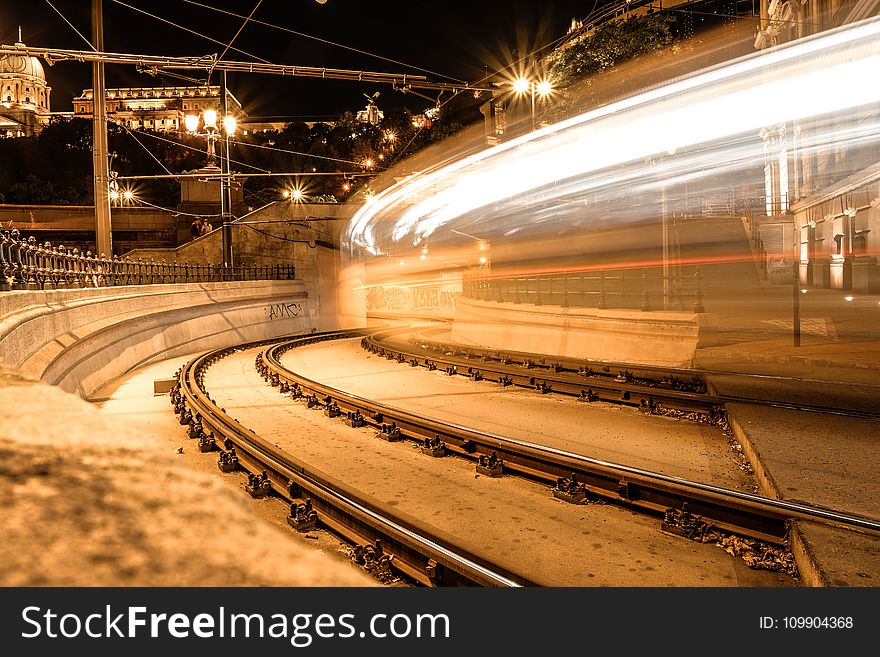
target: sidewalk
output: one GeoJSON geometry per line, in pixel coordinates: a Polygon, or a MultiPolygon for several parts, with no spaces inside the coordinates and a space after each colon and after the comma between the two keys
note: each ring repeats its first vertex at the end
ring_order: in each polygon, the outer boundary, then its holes
{"type": "MultiPolygon", "coordinates": [[[[794,304],[791,287],[779,286],[750,295],[719,299],[712,305],[718,319],[710,330],[706,346],[698,348],[695,363],[700,370],[793,377],[799,380],[773,383],[785,390],[784,396],[824,406],[880,412],[880,299],[836,290],[799,290],[800,346],[794,346],[793,325],[794,304]]],[[[733,431],[753,467],[761,494],[770,497],[818,505],[874,519],[880,518],[877,469],[880,464],[880,420],[860,419],[837,415],[760,407],[744,404],[728,404],[728,414],[733,431]]],[[[796,521],[791,527],[790,542],[805,584],[815,586],[880,586],[880,535],[810,522],[796,521]]],[[[756,384],[735,376],[708,374],[709,385],[720,394],[737,394],[756,384]]]]}

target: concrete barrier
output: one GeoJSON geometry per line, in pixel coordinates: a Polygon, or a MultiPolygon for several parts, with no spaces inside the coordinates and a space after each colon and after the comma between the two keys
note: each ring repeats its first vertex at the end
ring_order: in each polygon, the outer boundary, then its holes
{"type": "Polygon", "coordinates": [[[318,327],[317,309],[306,293],[303,281],[259,281],[116,287],[35,292],[11,292],[0,294],[0,364],[17,370],[26,377],[42,380],[87,399],[102,386],[132,369],[152,361],[204,350],[286,335],[307,333],[318,327]]]}
{"type": "Polygon", "coordinates": [[[702,328],[711,318],[703,314],[666,311],[607,310],[478,301],[459,296],[456,300],[452,337],[453,341],[511,350],[550,354],[578,358],[680,367],[692,367],[702,328]]]}

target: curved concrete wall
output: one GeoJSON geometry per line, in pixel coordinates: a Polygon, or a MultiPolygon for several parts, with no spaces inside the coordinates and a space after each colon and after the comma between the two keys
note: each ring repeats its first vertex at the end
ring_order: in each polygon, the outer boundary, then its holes
{"type": "Polygon", "coordinates": [[[571,308],[477,301],[459,296],[456,300],[452,336],[455,341],[496,348],[579,358],[681,367],[691,367],[699,340],[701,325],[707,321],[707,316],[691,313],[664,311],[604,310],[588,308],[571,308]]]}
{"type": "Polygon", "coordinates": [[[102,386],[132,369],[151,361],[251,341],[309,332],[318,327],[317,311],[307,294],[302,280],[288,281],[260,281],[117,287],[39,292],[9,292],[0,294],[0,364],[16,369],[26,377],[42,380],[87,399],[102,386]]]}

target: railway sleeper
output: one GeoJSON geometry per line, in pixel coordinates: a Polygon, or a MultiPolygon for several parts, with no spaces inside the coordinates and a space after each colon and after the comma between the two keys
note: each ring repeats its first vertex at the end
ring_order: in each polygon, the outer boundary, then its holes
{"type": "Polygon", "coordinates": [[[336,402],[330,401],[332,402],[327,403],[324,410],[324,415],[332,418],[337,417],[341,414],[340,408],[336,402]]]}
{"type": "Polygon", "coordinates": [[[344,419],[344,423],[348,426],[354,428],[361,427],[365,425],[365,418],[359,411],[355,410],[347,413],[344,419]]]}
{"type": "Polygon", "coordinates": [[[200,439],[204,435],[203,426],[201,422],[202,416],[197,413],[194,420],[191,420],[189,427],[187,431],[187,434],[190,439],[200,439]]]}
{"type": "Polygon", "coordinates": [[[712,525],[704,521],[701,516],[691,513],[689,510],[687,502],[683,502],[681,510],[670,507],[666,509],[661,525],[661,530],[665,532],[683,537],[692,540],[703,542],[703,537],[712,530],[712,525]]]}
{"type": "Polygon", "coordinates": [[[225,473],[230,473],[236,471],[239,467],[239,460],[235,450],[234,446],[229,446],[227,451],[221,451],[218,460],[218,468],[225,473]]]}
{"type": "Polygon", "coordinates": [[[555,486],[552,490],[552,496],[568,503],[578,505],[583,505],[593,501],[592,497],[589,493],[585,485],[578,481],[576,473],[572,473],[569,477],[559,477],[555,486]]]}
{"type": "Polygon", "coordinates": [[[488,455],[480,455],[476,467],[476,473],[484,475],[493,478],[503,477],[503,460],[498,458],[494,450],[488,455]]]}
{"type": "Polygon", "coordinates": [[[300,503],[294,502],[290,504],[289,514],[287,518],[287,523],[297,531],[303,533],[315,530],[317,525],[318,516],[317,512],[313,509],[311,498],[306,498],[304,502],[300,503]]]}
{"type": "Polygon", "coordinates": [[[388,583],[396,579],[392,570],[393,555],[385,553],[382,546],[381,541],[377,539],[374,545],[356,545],[352,553],[352,561],[360,566],[366,571],[384,583],[388,583]]]}
{"type": "Polygon", "coordinates": [[[420,448],[422,453],[435,458],[439,458],[446,455],[446,445],[440,438],[439,433],[432,438],[428,437],[425,438],[420,448]]]}
{"type": "Polygon", "coordinates": [[[401,433],[395,422],[381,424],[381,430],[376,432],[376,435],[380,438],[389,442],[395,442],[401,440],[401,433]]]}
{"type": "Polygon", "coordinates": [[[586,390],[581,390],[577,401],[588,402],[592,402],[597,401],[600,399],[599,395],[592,390],[592,388],[586,390]]]}
{"type": "Polygon", "coordinates": [[[252,473],[248,473],[248,481],[245,485],[245,490],[252,498],[259,499],[266,498],[271,492],[271,482],[268,477],[267,473],[264,469],[260,475],[256,475],[252,473]]]}
{"type": "Polygon", "coordinates": [[[200,452],[205,453],[213,451],[217,449],[216,440],[212,433],[208,434],[203,433],[199,440],[198,446],[200,452]]]}

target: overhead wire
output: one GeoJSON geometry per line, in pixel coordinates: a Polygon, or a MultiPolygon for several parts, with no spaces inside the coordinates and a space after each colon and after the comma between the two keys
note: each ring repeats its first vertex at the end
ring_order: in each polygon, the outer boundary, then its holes
{"type": "Polygon", "coordinates": [[[314,158],[349,164],[360,165],[360,163],[356,161],[330,157],[296,151],[258,144],[236,141],[234,142],[230,142],[230,145],[242,146],[279,152],[288,154],[314,158]]]}
{"type": "MultiPolygon", "coordinates": [[[[173,22],[162,17],[126,3],[121,0],[110,0],[113,2],[129,9],[147,16],[204,39],[221,46],[227,46],[224,42],[173,22]]],[[[268,60],[243,50],[230,46],[230,49],[266,64],[272,64],[268,60]]]]}
{"type": "MultiPolygon", "coordinates": [[[[297,31],[283,26],[259,20],[253,19],[253,23],[280,30],[298,36],[374,58],[384,61],[441,77],[457,82],[462,83],[465,81],[451,76],[380,55],[325,39],[297,31]]],[[[183,2],[220,13],[240,18],[244,18],[244,16],[233,12],[216,7],[213,7],[194,0],[180,0],[183,2]]]]}
{"type": "Polygon", "coordinates": [[[91,42],[67,19],[61,11],[56,8],[50,0],[45,0],[48,5],[54,10],[77,35],[94,51],[97,52],[97,50],[91,42]]]}
{"type": "MultiPolygon", "coordinates": [[[[163,137],[159,135],[135,129],[133,132],[162,141],[176,145],[186,149],[201,153],[205,153],[201,149],[190,146],[188,144],[163,137]]],[[[251,168],[264,173],[271,173],[271,171],[243,162],[231,159],[230,162],[251,168]]],[[[107,119],[115,123],[119,123],[119,121],[112,119],[107,119]]]]}
{"type": "Polygon", "coordinates": [[[223,58],[232,46],[232,45],[261,5],[263,0],[257,0],[257,2],[250,14],[244,21],[238,30],[212,65],[207,74],[208,84],[210,84],[210,79],[217,62],[223,59],[223,58]]]}
{"type": "Polygon", "coordinates": [[[171,171],[151,152],[123,122],[110,118],[107,119],[123,128],[147,153],[169,175],[173,175],[171,171]]]}
{"type": "Polygon", "coordinates": [[[192,213],[169,208],[148,202],[140,198],[137,198],[137,203],[142,204],[155,209],[166,212],[174,216],[185,216],[201,218],[208,218],[221,217],[221,213],[211,214],[204,214],[192,213]]]}

